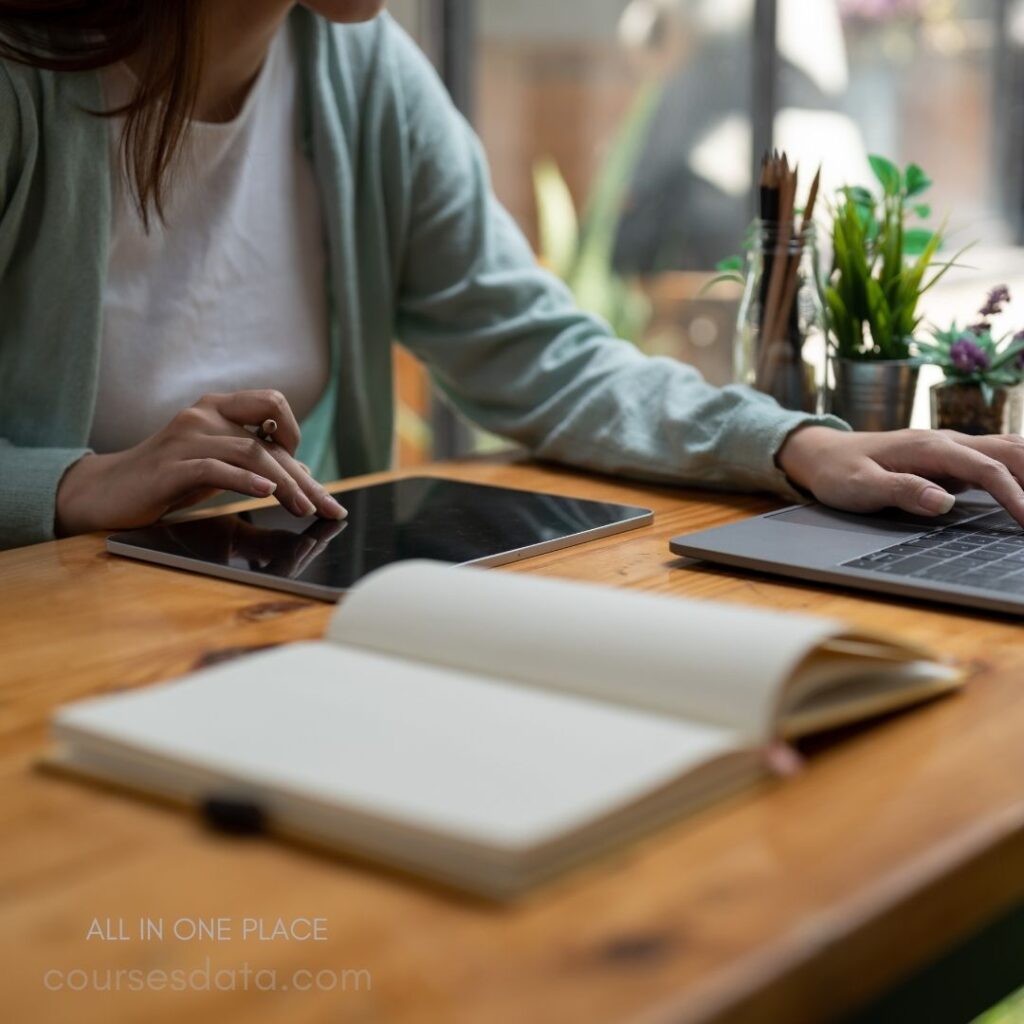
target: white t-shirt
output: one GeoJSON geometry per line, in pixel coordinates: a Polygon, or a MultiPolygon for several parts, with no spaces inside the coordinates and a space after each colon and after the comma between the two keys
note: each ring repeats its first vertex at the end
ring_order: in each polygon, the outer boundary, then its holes
{"type": "MultiPolygon", "coordinates": [[[[154,214],[147,236],[122,173],[114,173],[112,239],[104,305],[99,387],[90,445],[97,453],[124,450],[156,432],[205,393],[272,387],[284,393],[299,420],[311,411],[326,387],[329,365],[325,246],[319,201],[313,171],[298,142],[299,106],[298,72],[291,38],[286,28],[278,34],[239,115],[228,124],[192,123],[183,161],[168,195],[165,225],[154,214]]],[[[106,83],[108,101],[119,104],[129,97],[134,83],[126,68],[111,70],[106,83]]],[[[122,121],[118,118],[111,127],[115,169],[122,121]]]]}

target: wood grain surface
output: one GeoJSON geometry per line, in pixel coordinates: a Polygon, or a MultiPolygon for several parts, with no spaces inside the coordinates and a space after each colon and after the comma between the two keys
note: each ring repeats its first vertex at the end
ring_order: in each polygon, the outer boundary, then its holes
{"type": "Polygon", "coordinates": [[[294,1022],[667,1021],[812,1022],[857,1005],[1024,895],[1024,647],[1015,621],[700,567],[670,555],[669,537],[769,509],[766,499],[647,487],[528,464],[467,462],[430,468],[438,475],[652,506],[656,522],[641,530],[524,561],[508,569],[657,592],[825,614],[920,641],[970,664],[973,676],[964,694],[814,743],[799,777],[765,785],[575,873],[508,909],[475,902],[360,863],[266,839],[234,839],[205,832],[194,816],[38,771],[51,710],[70,699],[161,681],[237,651],[321,634],[331,608],[327,605],[108,556],[95,535],[0,554],[0,974],[5,1021],[48,1022],[294,1022]],[[244,919],[323,918],[325,942],[240,935],[244,919]],[[189,936],[199,919],[228,921],[220,940],[189,936]],[[139,918],[165,922],[163,941],[138,937],[139,918]],[[109,937],[88,936],[97,919],[109,937]]]}

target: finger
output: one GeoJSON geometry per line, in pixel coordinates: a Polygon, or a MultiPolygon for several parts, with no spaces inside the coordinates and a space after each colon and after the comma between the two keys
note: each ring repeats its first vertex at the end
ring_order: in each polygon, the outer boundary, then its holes
{"type": "Polygon", "coordinates": [[[1004,463],[1018,481],[1024,484],[1024,439],[1017,435],[998,435],[976,436],[959,434],[950,432],[948,436],[953,441],[1004,463]]]}
{"type": "Polygon", "coordinates": [[[264,456],[276,462],[289,481],[279,493],[279,500],[284,494],[291,503],[289,507],[298,514],[305,516],[317,513],[326,519],[339,520],[346,518],[348,512],[280,445],[255,439],[245,431],[240,431],[240,437],[234,442],[239,446],[243,457],[253,459],[245,463],[249,468],[267,475],[272,479],[282,481],[286,478],[268,470],[264,456]],[[260,447],[262,454],[254,452],[254,444],[260,447]],[[291,487],[291,481],[297,486],[299,494],[291,487]]]}
{"type": "Polygon", "coordinates": [[[1019,481],[1004,462],[972,447],[947,437],[939,437],[934,443],[922,448],[909,465],[894,467],[935,476],[950,476],[984,489],[994,498],[1024,527],[1024,492],[1019,481]]]}
{"type": "Polygon", "coordinates": [[[275,389],[241,391],[220,395],[209,395],[200,400],[213,405],[224,418],[242,427],[261,423],[268,418],[276,420],[278,426],[273,439],[290,453],[294,453],[300,441],[300,431],[296,418],[283,394],[275,389]]]}
{"type": "Polygon", "coordinates": [[[943,515],[951,511],[955,503],[955,496],[932,481],[913,474],[891,472],[883,470],[877,484],[879,493],[887,495],[886,505],[917,515],[932,517],[943,515]]]}
{"type": "Polygon", "coordinates": [[[935,482],[916,475],[889,470],[871,460],[867,460],[846,475],[826,502],[847,511],[869,513],[888,508],[898,508],[917,515],[934,516],[949,512],[956,499],[935,482]]]}
{"type": "Polygon", "coordinates": [[[165,474],[166,483],[175,496],[201,489],[227,490],[253,497],[266,497],[275,492],[276,486],[274,481],[244,468],[209,457],[177,461],[165,474]]]}
{"type": "Polygon", "coordinates": [[[279,445],[267,443],[267,450],[276,461],[298,482],[304,493],[314,504],[318,513],[326,519],[341,520],[347,517],[347,510],[331,496],[306,468],[279,445]]]}
{"type": "Polygon", "coordinates": [[[207,456],[250,471],[272,481],[276,486],[274,493],[280,504],[295,515],[302,517],[314,515],[317,510],[312,500],[307,496],[300,483],[271,453],[269,445],[245,431],[240,431],[241,436],[207,436],[199,438],[191,445],[196,456],[207,456]]]}
{"type": "Polygon", "coordinates": [[[339,521],[317,520],[307,528],[306,532],[310,535],[316,537],[324,547],[339,534],[347,528],[348,523],[344,521],[339,521]]]}
{"type": "MultiPolygon", "coordinates": [[[[234,436],[201,436],[202,450],[194,453],[219,458],[230,463],[243,466],[272,480],[279,486],[276,495],[279,502],[293,514],[304,517],[318,513],[326,519],[339,520],[347,516],[346,510],[331,497],[317,481],[302,470],[300,464],[280,445],[263,441],[236,425],[234,436]]],[[[195,450],[195,442],[190,438],[187,449],[195,450]]]]}

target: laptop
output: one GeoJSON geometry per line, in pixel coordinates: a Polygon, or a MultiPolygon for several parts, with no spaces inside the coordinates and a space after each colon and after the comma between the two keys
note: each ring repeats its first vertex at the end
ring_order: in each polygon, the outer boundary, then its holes
{"type": "Polygon", "coordinates": [[[917,517],[892,510],[872,515],[845,513],[814,504],[794,506],[732,524],[672,538],[670,546],[674,554],[739,568],[896,595],[1015,614],[1024,614],[1024,531],[989,495],[973,489],[960,495],[950,513],[938,518],[917,517]]]}
{"type": "Polygon", "coordinates": [[[332,601],[338,600],[358,579],[387,564],[412,559],[427,559],[458,565],[496,566],[651,524],[654,513],[646,508],[473,483],[436,477],[414,477],[333,492],[349,512],[343,521],[295,517],[276,504],[241,512],[174,522],[114,534],[107,539],[108,552],[169,567],[332,601]]]}

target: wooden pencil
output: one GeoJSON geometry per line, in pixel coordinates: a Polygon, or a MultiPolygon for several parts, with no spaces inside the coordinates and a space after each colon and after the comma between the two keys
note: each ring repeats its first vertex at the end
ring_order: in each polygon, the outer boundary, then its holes
{"type": "Polygon", "coordinates": [[[821,168],[819,167],[812,182],[801,220],[800,232],[789,258],[785,273],[785,283],[781,302],[771,334],[773,338],[779,336],[785,331],[797,354],[799,353],[801,339],[787,331],[793,313],[799,279],[799,271],[808,229],[812,222],[820,183],[821,168]]]}

